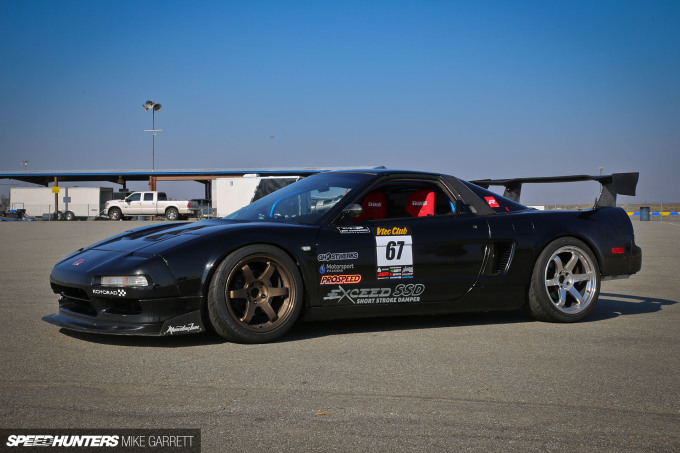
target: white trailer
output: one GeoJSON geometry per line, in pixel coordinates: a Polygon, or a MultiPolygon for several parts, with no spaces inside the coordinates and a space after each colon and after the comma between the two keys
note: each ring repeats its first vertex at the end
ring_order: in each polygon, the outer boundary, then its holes
{"type": "Polygon", "coordinates": [[[221,217],[228,215],[260,198],[300,179],[300,176],[275,177],[261,177],[257,175],[246,174],[242,177],[224,178],[219,178],[212,180],[212,207],[215,212],[214,216],[221,217]]]}
{"type": "MultiPolygon", "coordinates": [[[[63,219],[72,220],[76,218],[98,217],[104,208],[106,202],[113,198],[113,189],[96,187],[61,187],[57,195],[58,203],[58,211],[63,214],[63,219]]],[[[50,187],[12,187],[10,191],[10,209],[26,209],[26,216],[39,217],[45,214],[55,213],[55,195],[50,187]]]]}

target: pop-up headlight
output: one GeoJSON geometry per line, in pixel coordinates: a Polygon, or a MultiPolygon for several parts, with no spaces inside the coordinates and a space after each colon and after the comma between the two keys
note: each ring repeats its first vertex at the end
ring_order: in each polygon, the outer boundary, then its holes
{"type": "Polygon", "coordinates": [[[149,283],[146,277],[142,275],[136,275],[132,276],[101,276],[101,286],[126,287],[139,287],[148,286],[149,283]]]}

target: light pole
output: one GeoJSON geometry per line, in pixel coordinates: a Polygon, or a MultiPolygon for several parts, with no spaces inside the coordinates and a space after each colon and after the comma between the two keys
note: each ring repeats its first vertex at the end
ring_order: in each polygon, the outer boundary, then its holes
{"type": "Polygon", "coordinates": [[[144,130],[152,133],[152,171],[155,171],[155,137],[158,132],[162,131],[162,129],[155,130],[155,112],[161,110],[162,106],[158,103],[156,103],[148,99],[143,106],[145,111],[152,110],[152,130],[144,130]]]}

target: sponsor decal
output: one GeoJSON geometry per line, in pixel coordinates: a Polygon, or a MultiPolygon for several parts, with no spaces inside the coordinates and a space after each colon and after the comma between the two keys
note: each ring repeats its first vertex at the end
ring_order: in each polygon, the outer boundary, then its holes
{"type": "Polygon", "coordinates": [[[414,206],[420,206],[420,207],[428,205],[426,200],[422,201],[413,200],[411,203],[414,206]]]}
{"type": "Polygon", "coordinates": [[[186,324],[181,326],[168,326],[168,327],[165,333],[167,335],[171,335],[175,333],[182,333],[195,331],[200,330],[200,326],[193,324],[195,323],[191,323],[187,325],[186,324]]]}
{"type": "Polygon", "coordinates": [[[72,263],[72,265],[77,266],[84,262],[86,260],[82,259],[80,259],[72,263]]]}
{"type": "Polygon", "coordinates": [[[394,287],[362,288],[346,289],[340,286],[331,290],[324,298],[325,301],[334,301],[339,304],[342,302],[354,304],[376,304],[399,303],[420,302],[420,297],[425,290],[425,285],[421,284],[399,284],[394,287]]]}
{"type": "Polygon", "coordinates": [[[125,297],[127,292],[123,289],[93,289],[92,291],[93,295],[103,295],[108,296],[125,297]]]}
{"type": "Polygon", "coordinates": [[[338,232],[341,234],[347,234],[366,233],[370,233],[370,231],[369,227],[365,226],[340,226],[342,227],[337,227],[338,232]]]}
{"type": "Polygon", "coordinates": [[[330,263],[323,263],[319,269],[320,274],[324,274],[327,273],[331,274],[336,273],[343,273],[349,270],[354,270],[354,263],[344,263],[340,264],[330,263]]]}
{"type": "Polygon", "coordinates": [[[318,254],[317,259],[319,261],[330,261],[351,260],[357,260],[359,255],[358,252],[339,252],[335,253],[330,252],[318,254]]]}
{"type": "Polygon", "coordinates": [[[389,228],[377,227],[376,232],[376,236],[392,236],[405,235],[410,233],[408,227],[395,227],[389,228]]]}
{"type": "Polygon", "coordinates": [[[495,208],[499,208],[500,206],[499,204],[494,197],[488,196],[489,197],[485,197],[485,199],[490,207],[495,208]]]}
{"type": "Polygon", "coordinates": [[[354,274],[350,275],[322,275],[320,285],[339,284],[355,284],[361,282],[362,276],[358,274],[354,274]]]}
{"type": "Polygon", "coordinates": [[[407,266],[398,266],[382,267],[378,267],[377,279],[380,280],[388,279],[392,279],[413,278],[413,265],[407,266]]]}

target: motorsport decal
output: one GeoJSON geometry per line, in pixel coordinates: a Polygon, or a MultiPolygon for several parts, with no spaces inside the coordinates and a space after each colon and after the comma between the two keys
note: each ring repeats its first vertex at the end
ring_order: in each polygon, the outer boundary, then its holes
{"type": "Polygon", "coordinates": [[[318,261],[329,261],[350,260],[357,260],[359,255],[358,252],[342,252],[334,253],[328,252],[330,253],[322,253],[317,256],[318,261]]]}
{"type": "Polygon", "coordinates": [[[110,290],[108,289],[93,289],[92,291],[93,295],[101,295],[110,296],[125,297],[127,292],[123,289],[110,290]]]}
{"type": "Polygon", "coordinates": [[[358,274],[354,274],[350,275],[322,275],[320,285],[337,284],[355,284],[361,282],[362,276],[358,274]]]}
{"type": "Polygon", "coordinates": [[[413,278],[413,265],[406,266],[400,266],[378,267],[377,280],[390,279],[413,278]]]}
{"type": "Polygon", "coordinates": [[[398,284],[395,288],[387,287],[346,289],[341,286],[331,290],[324,298],[325,301],[348,302],[352,304],[378,304],[397,303],[420,302],[420,296],[425,290],[425,285],[421,284],[398,284]]]}
{"type": "Polygon", "coordinates": [[[341,264],[327,263],[323,263],[319,268],[319,273],[322,274],[330,273],[328,274],[339,273],[343,273],[349,270],[354,270],[354,263],[341,264]]]}
{"type": "Polygon", "coordinates": [[[341,226],[336,228],[340,234],[345,234],[366,233],[370,233],[370,228],[366,226],[341,226]]]}
{"type": "Polygon", "coordinates": [[[84,259],[80,259],[72,263],[73,266],[77,266],[81,264],[85,261],[84,259]]]}
{"type": "Polygon", "coordinates": [[[413,277],[412,238],[408,227],[399,227],[387,228],[377,227],[376,232],[376,246],[378,273],[378,279],[389,278],[402,278],[402,276],[413,277]],[[402,271],[396,272],[396,267],[408,267],[411,269],[403,273],[402,271]],[[394,276],[384,274],[389,271],[383,268],[395,268],[394,276]]]}

